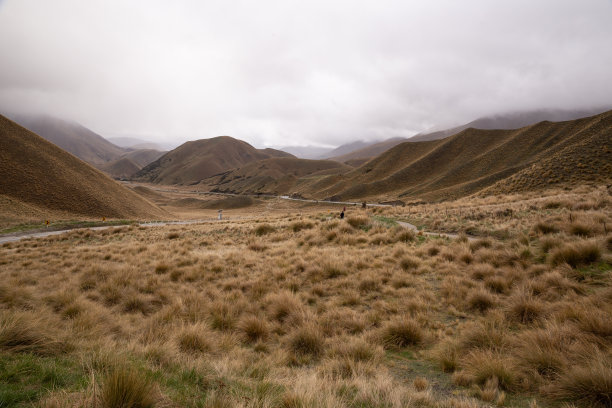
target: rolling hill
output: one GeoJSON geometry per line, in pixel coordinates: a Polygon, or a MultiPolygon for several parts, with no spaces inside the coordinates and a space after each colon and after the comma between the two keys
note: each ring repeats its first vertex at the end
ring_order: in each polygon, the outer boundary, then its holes
{"type": "Polygon", "coordinates": [[[164,184],[194,184],[208,177],[225,172],[229,170],[243,166],[251,162],[276,157],[294,157],[288,153],[272,149],[257,149],[247,143],[228,136],[222,136],[213,138],[187,142],[159,158],[145,167],[134,176],[134,180],[164,184]]]}
{"type": "Polygon", "coordinates": [[[168,217],[167,213],[76,157],[5,117],[0,115],[0,206],[3,219],[20,219],[32,217],[60,215],[64,216],[122,218],[138,219],[168,217]]]}
{"type": "Polygon", "coordinates": [[[128,179],[140,170],[142,166],[139,166],[127,157],[122,157],[122,158],[106,164],[100,167],[100,169],[112,177],[116,179],[128,179]]]}
{"type": "Polygon", "coordinates": [[[329,160],[315,160],[281,157],[252,162],[240,168],[228,171],[204,180],[199,184],[207,186],[217,192],[237,192],[253,194],[263,193],[268,194],[290,194],[296,189],[301,189],[331,175],[344,174],[353,168],[341,163],[329,160]]]}
{"type": "MultiPolygon", "coordinates": [[[[420,199],[431,201],[445,200],[478,193],[493,194],[535,190],[554,185],[574,185],[587,182],[609,182],[612,177],[612,110],[592,117],[562,122],[542,122],[514,130],[488,130],[468,128],[450,137],[439,140],[401,143],[350,172],[337,171],[333,174],[323,175],[315,179],[297,175],[298,179],[292,181],[291,191],[309,197],[321,199],[328,198],[347,200],[385,198],[420,199]]],[[[215,181],[217,189],[229,188],[235,192],[253,192],[262,169],[252,166],[229,173],[215,181]]],[[[278,175],[275,180],[265,180],[264,186],[284,185],[279,181],[287,175],[278,175]]]]}
{"type": "Polygon", "coordinates": [[[109,142],[101,136],[86,128],[76,123],[63,120],[49,116],[39,115],[17,115],[13,117],[15,122],[26,128],[84,161],[97,167],[118,159],[126,152],[126,150],[109,142]]]}
{"type": "Polygon", "coordinates": [[[591,116],[599,114],[609,110],[609,108],[592,108],[594,109],[576,110],[545,109],[517,112],[511,112],[488,116],[480,118],[466,124],[448,129],[432,132],[426,132],[418,134],[410,138],[411,142],[437,140],[451,136],[469,128],[484,129],[516,129],[538,123],[544,121],[567,121],[591,116]]]}
{"type": "Polygon", "coordinates": [[[339,156],[331,157],[329,159],[352,165],[356,167],[377,156],[395,146],[408,140],[405,138],[391,138],[350,152],[339,156]]]}

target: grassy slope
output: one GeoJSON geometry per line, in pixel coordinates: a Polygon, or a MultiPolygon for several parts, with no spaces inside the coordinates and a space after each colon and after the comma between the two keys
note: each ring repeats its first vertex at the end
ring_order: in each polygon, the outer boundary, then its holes
{"type": "Polygon", "coordinates": [[[86,128],[78,124],[47,116],[20,116],[15,119],[19,124],[84,161],[98,167],[110,161],[116,160],[125,153],[125,149],[112,144],[101,136],[86,128]]]}
{"type": "Polygon", "coordinates": [[[87,217],[130,218],[152,218],[164,216],[165,212],[133,192],[112,180],[97,170],[49,142],[0,115],[0,189],[6,206],[3,210],[3,216],[20,216],[21,211],[46,214],[55,212],[87,217]]]}
{"type": "MultiPolygon", "coordinates": [[[[271,149],[258,150],[247,143],[227,136],[213,138],[188,142],[167,153],[157,160],[143,168],[134,178],[135,180],[165,184],[187,184],[198,182],[203,179],[246,164],[254,161],[266,159],[272,157],[271,149]]],[[[274,155],[288,155],[287,153],[274,151],[274,155]]]]}
{"type": "Polygon", "coordinates": [[[435,200],[463,196],[477,192],[497,183],[496,190],[508,192],[540,188],[560,182],[575,183],[586,181],[604,181],[610,177],[610,150],[609,143],[612,124],[612,111],[594,117],[558,123],[544,122],[516,130],[486,130],[468,129],[454,136],[438,141],[400,144],[357,169],[336,185],[317,193],[324,196],[335,195],[345,198],[359,198],[384,194],[423,198],[435,200]],[[521,182],[507,183],[505,179],[515,175],[521,182]],[[503,184],[511,187],[501,188],[503,184]]]}
{"type": "Polygon", "coordinates": [[[273,158],[247,164],[242,167],[204,181],[203,184],[214,186],[221,191],[226,192],[235,191],[253,193],[286,194],[299,190],[298,183],[309,183],[331,174],[345,173],[350,170],[349,166],[330,160],[314,160],[291,158],[273,158]]]}

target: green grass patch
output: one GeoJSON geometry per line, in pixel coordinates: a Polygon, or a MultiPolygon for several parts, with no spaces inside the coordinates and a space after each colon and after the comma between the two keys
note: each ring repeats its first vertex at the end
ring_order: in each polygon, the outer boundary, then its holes
{"type": "Polygon", "coordinates": [[[0,407],[11,407],[28,406],[39,399],[51,390],[65,390],[74,391],[85,388],[87,383],[87,376],[77,361],[66,358],[46,357],[35,356],[30,354],[22,354],[16,355],[5,353],[0,353],[0,407]]]}
{"type": "Polygon", "coordinates": [[[373,216],[372,215],[372,219],[377,222],[386,226],[387,227],[393,227],[398,225],[397,221],[395,219],[388,217],[377,215],[373,216]]]}

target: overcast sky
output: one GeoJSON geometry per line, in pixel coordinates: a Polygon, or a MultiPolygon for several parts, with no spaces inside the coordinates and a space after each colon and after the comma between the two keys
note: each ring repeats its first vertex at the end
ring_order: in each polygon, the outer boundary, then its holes
{"type": "Polygon", "coordinates": [[[540,108],[573,109],[612,105],[612,0],[359,1],[313,0],[183,1],[125,0],[0,0],[0,111],[43,112],[74,120],[105,136],[131,136],[176,143],[227,134],[260,146],[307,145],[336,145],[354,140],[409,136],[431,127],[465,123],[486,114],[540,108]]]}

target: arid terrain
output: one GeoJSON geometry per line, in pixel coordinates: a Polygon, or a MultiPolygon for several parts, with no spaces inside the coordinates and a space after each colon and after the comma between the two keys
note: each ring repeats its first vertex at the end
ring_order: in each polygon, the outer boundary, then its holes
{"type": "MultiPolygon", "coordinates": [[[[609,407],[612,393],[612,288],[610,283],[612,200],[605,185],[509,196],[493,196],[417,206],[368,208],[348,207],[344,221],[337,218],[341,206],[253,198],[246,207],[227,210],[230,220],[151,227],[136,224],[97,231],[77,230],[56,236],[4,244],[0,249],[0,398],[6,406],[76,407],[165,406],[244,407],[609,407]],[[456,239],[437,238],[399,226],[398,221],[408,221],[426,230],[460,233],[456,239]]],[[[167,209],[183,206],[193,213],[206,201],[210,208],[199,210],[213,217],[216,197],[182,197],[137,186],[135,190],[167,209]]]]}

